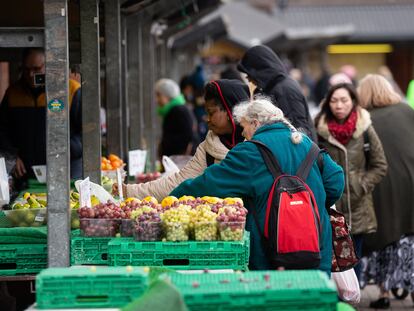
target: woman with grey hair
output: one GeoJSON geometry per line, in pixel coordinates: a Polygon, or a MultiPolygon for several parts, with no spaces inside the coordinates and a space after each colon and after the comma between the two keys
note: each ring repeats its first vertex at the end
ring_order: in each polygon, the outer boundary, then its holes
{"type": "MultiPolygon", "coordinates": [[[[194,179],[187,180],[180,184],[170,195],[179,197],[183,195],[229,197],[242,197],[249,212],[247,217],[246,228],[251,234],[251,245],[250,270],[265,270],[278,268],[271,261],[266,253],[261,241],[264,227],[267,202],[271,188],[275,180],[266,165],[257,146],[250,142],[246,141],[235,146],[220,164],[213,165],[206,169],[202,175],[194,179]],[[253,214],[257,216],[258,224],[254,221],[253,214]]],[[[264,98],[258,98],[249,103],[236,106],[234,114],[244,129],[243,134],[248,140],[252,139],[266,145],[270,150],[279,163],[282,172],[289,175],[295,175],[299,167],[309,152],[313,144],[310,138],[304,134],[300,133],[285,119],[282,111],[273,105],[271,101],[264,98]]],[[[321,242],[319,246],[321,259],[319,269],[329,274],[331,270],[332,248],[332,233],[326,206],[331,207],[340,197],[344,187],[344,177],[342,169],[332,160],[328,154],[322,152],[324,171],[320,171],[318,165],[314,163],[306,180],[315,197],[321,222],[321,242]]]]}
{"type": "Polygon", "coordinates": [[[166,156],[177,155],[189,155],[194,153],[195,148],[198,144],[198,140],[196,132],[196,123],[192,114],[192,113],[186,105],[185,97],[181,93],[178,84],[174,81],[170,79],[159,79],[155,85],[155,92],[158,108],[157,112],[162,119],[162,133],[161,142],[159,148],[159,156],[166,155],[166,156]]]}

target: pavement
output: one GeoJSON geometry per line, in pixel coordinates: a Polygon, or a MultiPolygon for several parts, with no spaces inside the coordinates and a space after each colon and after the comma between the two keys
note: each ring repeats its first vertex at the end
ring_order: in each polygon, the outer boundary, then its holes
{"type": "MultiPolygon", "coordinates": [[[[379,291],[377,287],[373,285],[365,286],[365,289],[361,293],[361,303],[357,306],[357,310],[362,311],[372,311],[376,309],[369,309],[369,303],[377,299],[379,295],[379,291]]],[[[391,308],[387,310],[395,311],[406,310],[414,310],[414,304],[409,294],[405,300],[398,300],[392,297],[391,300],[391,308]]]]}

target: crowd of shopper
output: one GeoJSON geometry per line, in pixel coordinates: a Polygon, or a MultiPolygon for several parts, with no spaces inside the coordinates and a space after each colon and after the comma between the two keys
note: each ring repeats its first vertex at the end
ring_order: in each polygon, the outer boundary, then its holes
{"type": "MultiPolygon", "coordinates": [[[[126,196],[145,197],[150,195],[160,200],[169,195],[179,197],[183,195],[229,197],[242,197],[248,212],[246,228],[251,234],[250,269],[285,269],[293,266],[305,269],[310,267],[301,264],[291,265],[284,253],[273,255],[268,231],[284,227],[282,223],[269,224],[274,218],[281,222],[284,218],[274,217],[283,206],[274,207],[274,203],[283,201],[285,192],[291,198],[301,198],[292,202],[293,226],[304,226],[309,223],[305,212],[308,206],[313,212],[312,222],[317,230],[315,266],[327,274],[331,274],[334,243],[329,210],[333,208],[344,215],[352,235],[356,255],[363,259],[354,269],[362,287],[373,281],[380,289],[380,297],[371,303],[372,308],[390,308],[389,290],[401,287],[414,295],[414,210],[412,206],[414,199],[414,111],[405,101],[389,70],[381,67],[378,74],[369,74],[358,82],[356,68],[344,65],[335,75],[325,73],[317,83],[311,86],[304,74],[297,70],[288,70],[279,57],[268,47],[259,45],[247,50],[237,67],[229,67],[221,73],[223,78],[206,82],[202,66],[182,79],[180,85],[171,79],[160,79],[155,85],[154,93],[162,123],[162,135],[159,147],[159,155],[188,155],[193,157],[179,171],[164,178],[147,183],[123,185],[126,196]],[[296,178],[303,187],[303,192],[280,187],[280,176],[296,178]],[[303,193],[309,194],[309,199],[304,199],[303,193]]],[[[8,89],[0,107],[0,148],[15,155],[17,160],[14,172],[16,176],[30,175],[32,165],[45,163],[45,109],[44,86],[34,84],[34,75],[44,73],[44,51],[30,48],[24,55],[22,78],[8,89]]],[[[80,78],[79,69],[73,66],[70,83],[71,157],[74,178],[81,175],[80,83],[73,80],[80,78]]],[[[286,242],[301,245],[296,250],[301,257],[312,251],[307,246],[311,233],[286,242]]]]}
{"type": "Polygon", "coordinates": [[[277,162],[281,173],[294,176],[316,141],[320,148],[318,160],[313,162],[305,181],[315,198],[315,204],[320,222],[319,268],[329,274],[332,268],[332,232],[328,212],[331,207],[344,214],[353,237],[355,253],[363,260],[354,269],[362,287],[373,282],[380,287],[380,298],[370,304],[374,308],[390,308],[389,291],[395,287],[414,293],[414,282],[412,276],[414,272],[414,213],[411,207],[414,201],[414,149],[412,142],[414,110],[406,103],[388,68],[381,68],[378,74],[372,74],[357,82],[357,70],[352,66],[343,66],[339,72],[332,75],[325,73],[318,83],[311,85],[300,70],[288,70],[278,56],[266,46],[255,46],[247,51],[237,67],[239,74],[232,66],[223,71],[223,76],[230,78],[208,82],[200,92],[188,76],[182,82],[181,87],[187,101],[195,107],[205,106],[206,115],[202,118],[209,130],[190,161],[178,172],[163,179],[140,185],[125,185],[128,195],[141,197],[151,195],[160,199],[170,194],[178,197],[184,195],[202,196],[207,195],[222,197],[236,196],[244,199],[248,212],[246,228],[251,234],[250,269],[287,268],[275,265],[268,248],[263,244],[263,233],[267,219],[269,191],[276,186],[274,176],[257,144],[265,144],[277,162]],[[197,106],[195,98],[199,97],[204,93],[204,103],[197,106]]]}

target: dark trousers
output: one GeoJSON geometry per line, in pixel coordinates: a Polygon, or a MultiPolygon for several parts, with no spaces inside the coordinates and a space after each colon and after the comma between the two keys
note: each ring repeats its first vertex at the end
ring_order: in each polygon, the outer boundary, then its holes
{"type": "MultiPolygon", "coordinates": [[[[358,258],[361,258],[362,256],[363,238],[363,234],[356,234],[358,235],[353,235],[354,245],[355,251],[358,258]]],[[[361,265],[359,262],[354,268],[358,281],[360,278],[361,269],[361,265]]]]}

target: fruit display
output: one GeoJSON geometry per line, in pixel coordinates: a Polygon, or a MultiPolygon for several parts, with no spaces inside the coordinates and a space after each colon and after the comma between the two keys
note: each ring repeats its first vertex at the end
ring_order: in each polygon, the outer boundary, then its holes
{"type": "Polygon", "coordinates": [[[113,154],[111,154],[107,157],[109,158],[103,157],[102,156],[101,163],[101,170],[104,171],[108,171],[115,170],[124,166],[124,163],[122,159],[121,159],[117,156],[113,154]]]}
{"type": "Polygon", "coordinates": [[[224,206],[218,210],[218,217],[217,217],[220,239],[224,241],[239,240],[243,238],[245,224],[247,212],[245,208],[239,203],[234,204],[233,206],[227,205],[224,206]]]}
{"type": "Polygon", "coordinates": [[[47,195],[46,193],[32,193],[26,192],[21,199],[16,201],[12,206],[12,209],[33,209],[46,208],[47,204],[47,203],[46,199],[47,195]]]}
{"type": "Polygon", "coordinates": [[[78,210],[80,221],[81,234],[89,236],[116,236],[119,232],[122,237],[133,237],[139,241],[187,241],[193,239],[197,241],[214,241],[218,239],[225,241],[242,240],[247,212],[241,199],[235,198],[229,198],[223,199],[212,197],[195,198],[190,196],[184,196],[178,199],[171,196],[164,198],[160,205],[155,198],[149,196],[142,199],[128,198],[118,205],[111,202],[97,204],[92,208],[83,207],[78,210]],[[94,221],[98,219],[103,221],[94,221]]]}
{"type": "MultiPolygon", "coordinates": [[[[47,193],[32,193],[26,192],[12,204],[12,210],[4,210],[6,216],[10,222],[11,226],[16,227],[35,227],[42,226],[47,224],[47,193]]],[[[79,207],[79,193],[72,191],[70,193],[71,221],[71,229],[79,229],[79,219],[76,211],[79,207]]],[[[99,204],[99,199],[95,196],[91,196],[91,201],[93,205],[99,204]]]]}
{"type": "Polygon", "coordinates": [[[195,220],[193,220],[194,224],[194,237],[196,241],[213,241],[217,239],[217,214],[211,211],[211,207],[208,205],[201,205],[196,208],[195,220]]]}
{"type": "Polygon", "coordinates": [[[161,177],[161,173],[159,172],[156,172],[152,173],[141,173],[136,176],[136,183],[144,183],[152,181],[157,179],[161,177]]]}
{"type": "Polygon", "coordinates": [[[184,205],[180,205],[176,208],[167,210],[161,214],[161,219],[162,219],[165,232],[165,237],[166,241],[185,241],[189,240],[189,236],[190,218],[188,211],[191,210],[191,207],[184,205]]]}
{"type": "Polygon", "coordinates": [[[133,230],[135,240],[140,241],[158,241],[162,239],[163,229],[160,216],[156,210],[151,211],[142,213],[134,222],[134,232],[133,230]]]}
{"type": "Polygon", "coordinates": [[[111,202],[101,203],[93,207],[94,208],[83,207],[78,210],[80,221],[80,228],[82,236],[107,237],[111,237],[115,236],[119,231],[120,223],[120,219],[125,218],[126,214],[121,207],[111,202]]]}
{"type": "Polygon", "coordinates": [[[101,175],[101,184],[104,189],[111,194],[113,185],[115,183],[114,179],[112,179],[107,176],[103,175],[102,177],[101,175]]]}

